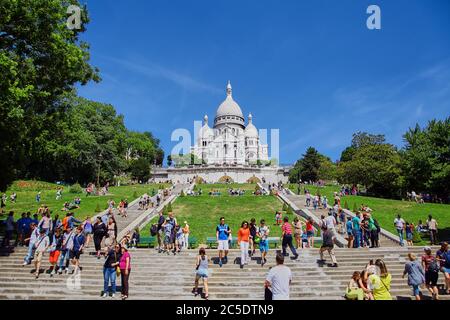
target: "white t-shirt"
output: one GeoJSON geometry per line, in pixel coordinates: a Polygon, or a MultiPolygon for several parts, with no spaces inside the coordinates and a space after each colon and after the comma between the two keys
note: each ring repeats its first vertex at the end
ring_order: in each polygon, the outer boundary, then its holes
{"type": "Polygon", "coordinates": [[[437,228],[437,223],[435,219],[432,219],[427,222],[428,226],[429,229],[432,230],[436,230],[437,228]]]}
{"type": "Polygon", "coordinates": [[[397,229],[403,229],[405,222],[402,218],[398,219],[397,217],[394,221],[394,223],[397,229]]]}
{"type": "Polygon", "coordinates": [[[271,268],[266,278],[266,280],[270,282],[273,296],[273,300],[289,300],[289,296],[290,282],[292,279],[292,275],[291,270],[286,266],[282,265],[278,265],[272,268],[271,268]]]}
{"type": "Polygon", "coordinates": [[[49,245],[49,237],[47,236],[42,237],[44,238],[39,237],[36,241],[35,244],[36,248],[36,252],[44,252],[45,250],[49,245]]]}
{"type": "Polygon", "coordinates": [[[326,217],[324,220],[325,224],[327,227],[327,229],[333,229],[335,228],[336,220],[333,215],[330,216],[326,217]]]}

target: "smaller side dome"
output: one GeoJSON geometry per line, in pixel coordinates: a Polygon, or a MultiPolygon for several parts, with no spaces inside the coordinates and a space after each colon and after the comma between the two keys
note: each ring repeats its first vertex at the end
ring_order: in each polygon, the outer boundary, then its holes
{"type": "Polygon", "coordinates": [[[252,114],[249,114],[248,119],[248,124],[245,129],[245,137],[250,138],[258,138],[258,132],[257,128],[253,125],[252,120],[252,114]]]}

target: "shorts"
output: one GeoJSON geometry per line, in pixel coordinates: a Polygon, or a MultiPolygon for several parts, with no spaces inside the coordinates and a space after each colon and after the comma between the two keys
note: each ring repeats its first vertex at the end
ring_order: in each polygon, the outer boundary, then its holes
{"type": "Polygon", "coordinates": [[[353,237],[353,233],[349,232],[347,234],[349,240],[353,240],[354,236],[353,237]]]}
{"type": "Polygon", "coordinates": [[[313,237],[314,237],[314,231],[307,231],[307,236],[308,238],[313,237]]]}
{"type": "Polygon", "coordinates": [[[69,259],[75,259],[79,260],[80,259],[81,251],[78,251],[70,250],[69,255],[69,259]]]}
{"type": "Polygon", "coordinates": [[[413,235],[408,233],[406,236],[406,238],[408,241],[412,241],[413,239],[413,235]]]}
{"type": "Polygon", "coordinates": [[[197,276],[201,278],[208,278],[208,270],[203,268],[199,268],[196,273],[197,276]]]}
{"type": "Polygon", "coordinates": [[[425,271],[425,284],[428,285],[433,286],[437,286],[438,276],[439,278],[439,273],[435,272],[431,272],[427,271],[426,273],[425,271]]]}
{"type": "Polygon", "coordinates": [[[89,234],[90,235],[94,233],[91,231],[85,231],[84,229],[83,234],[86,238],[89,234]]]}
{"type": "Polygon", "coordinates": [[[260,240],[259,246],[260,252],[268,252],[269,248],[268,241],[266,240],[260,240]]]}
{"type": "Polygon", "coordinates": [[[419,285],[412,285],[413,295],[414,296],[418,295],[420,294],[420,290],[419,285]]]}
{"type": "Polygon", "coordinates": [[[164,240],[164,244],[169,244],[173,243],[171,241],[171,236],[169,235],[165,235],[164,240]]]}
{"type": "Polygon", "coordinates": [[[56,251],[51,252],[49,258],[50,265],[51,264],[56,264],[59,258],[61,252],[58,250],[54,250],[56,251]]]}
{"type": "Polygon", "coordinates": [[[42,260],[44,252],[40,251],[38,252],[37,250],[35,253],[35,261],[40,263],[42,260]]]}
{"type": "Polygon", "coordinates": [[[218,243],[218,250],[225,250],[225,251],[229,250],[229,241],[227,240],[219,240],[218,243]]]}

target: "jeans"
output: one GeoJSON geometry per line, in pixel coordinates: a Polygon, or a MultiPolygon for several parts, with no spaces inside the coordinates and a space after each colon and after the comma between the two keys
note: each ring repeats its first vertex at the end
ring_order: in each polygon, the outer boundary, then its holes
{"type": "Polygon", "coordinates": [[[243,265],[246,263],[248,263],[249,257],[248,251],[249,247],[249,242],[242,241],[240,242],[241,256],[241,265],[243,265]]]}
{"type": "Polygon", "coordinates": [[[403,241],[404,243],[403,236],[403,229],[397,229],[398,235],[399,235],[400,245],[402,246],[404,245],[403,241]]]}
{"type": "Polygon", "coordinates": [[[61,251],[58,263],[59,269],[62,270],[67,264],[68,259],[69,261],[69,254],[70,250],[61,250],[61,251]]]}
{"type": "Polygon", "coordinates": [[[104,276],[104,293],[108,293],[109,289],[109,284],[111,281],[111,289],[112,287],[111,293],[114,294],[116,293],[116,269],[114,268],[104,268],[103,272],[104,276]]]}
{"type": "Polygon", "coordinates": [[[286,255],[286,248],[288,245],[291,251],[292,251],[293,255],[297,255],[296,249],[295,248],[292,243],[292,235],[287,235],[287,234],[283,236],[282,243],[282,249],[283,255],[286,255]]]}
{"type": "Polygon", "coordinates": [[[27,255],[24,259],[24,261],[28,264],[29,264],[32,257],[33,257],[34,243],[30,242],[28,247],[28,251],[27,255]]]}
{"type": "Polygon", "coordinates": [[[361,243],[361,230],[355,230],[354,228],[353,232],[354,240],[354,248],[359,248],[361,243]]]}

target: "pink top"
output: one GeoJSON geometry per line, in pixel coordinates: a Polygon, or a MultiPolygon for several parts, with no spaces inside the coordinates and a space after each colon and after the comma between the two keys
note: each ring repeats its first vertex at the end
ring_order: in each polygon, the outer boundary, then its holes
{"type": "Polygon", "coordinates": [[[291,235],[292,233],[292,229],[291,225],[287,222],[283,224],[282,227],[282,231],[284,231],[286,235],[291,235]]]}
{"type": "Polygon", "coordinates": [[[121,270],[125,270],[126,266],[126,262],[127,256],[129,259],[129,263],[128,270],[131,270],[131,257],[130,255],[127,251],[123,253],[119,262],[119,266],[121,270]]]}

